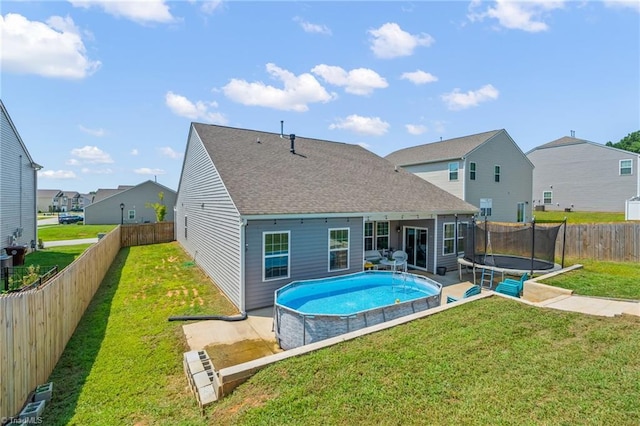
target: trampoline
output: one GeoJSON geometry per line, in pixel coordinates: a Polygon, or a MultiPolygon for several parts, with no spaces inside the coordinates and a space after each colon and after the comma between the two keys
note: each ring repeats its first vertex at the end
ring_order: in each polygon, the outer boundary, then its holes
{"type": "Polygon", "coordinates": [[[535,222],[514,224],[510,223],[500,223],[484,221],[480,222],[473,221],[467,226],[464,238],[464,255],[458,259],[459,275],[462,280],[462,266],[473,268],[475,284],[476,270],[479,268],[501,273],[503,280],[505,275],[520,276],[527,272],[531,276],[545,273],[560,269],[564,266],[564,243],[566,232],[563,233],[562,246],[561,264],[555,263],[556,241],[560,228],[566,225],[566,220],[540,223],[535,222]]]}

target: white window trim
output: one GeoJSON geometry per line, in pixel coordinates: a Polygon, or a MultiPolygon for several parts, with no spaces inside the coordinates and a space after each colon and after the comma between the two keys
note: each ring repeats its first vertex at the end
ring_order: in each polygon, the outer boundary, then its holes
{"type": "Polygon", "coordinates": [[[496,164],[495,166],[494,164],[494,183],[501,183],[502,181],[502,173],[501,165],[496,164]],[[496,176],[499,176],[498,181],[496,181],[496,176]],[[497,171],[496,169],[497,167],[497,171]]]}
{"type": "Polygon", "coordinates": [[[477,180],[477,163],[475,162],[470,162],[469,165],[469,179],[474,181],[477,180]]]}
{"type": "MultiPolygon", "coordinates": [[[[281,280],[290,278],[291,272],[291,231],[287,230],[288,231],[264,231],[262,235],[262,281],[265,282],[281,280]],[[276,234],[287,234],[288,238],[287,253],[287,275],[271,278],[265,278],[266,266],[266,261],[267,256],[265,252],[265,247],[266,235],[273,235],[276,234]]],[[[271,255],[268,257],[278,257],[283,255],[279,254],[277,255],[271,255]]]]}
{"type": "Polygon", "coordinates": [[[390,235],[391,231],[390,226],[390,221],[377,221],[373,223],[375,223],[374,230],[374,249],[377,250],[387,250],[390,245],[390,235]],[[387,248],[385,249],[380,249],[378,246],[378,238],[380,237],[386,237],[387,239],[387,248]],[[378,234],[378,223],[386,223],[387,225],[387,234],[378,234]]]}
{"type": "Polygon", "coordinates": [[[542,198],[543,205],[552,205],[553,203],[553,191],[543,191],[542,198]],[[545,194],[548,193],[550,194],[549,200],[550,198],[550,202],[548,203],[547,204],[545,194]]]}
{"type": "Polygon", "coordinates": [[[136,213],[135,209],[130,209],[129,211],[128,209],[128,214],[127,216],[128,220],[135,220],[136,214],[136,213]],[[133,216],[132,218],[132,214],[133,212],[133,216]]]}
{"type": "Polygon", "coordinates": [[[459,179],[460,166],[459,162],[449,162],[448,165],[448,175],[449,181],[458,181],[459,179]],[[456,166],[455,174],[456,172],[456,178],[454,179],[453,180],[451,176],[453,172],[451,169],[452,164],[456,166]]]}
{"type": "Polygon", "coordinates": [[[376,222],[374,221],[366,221],[364,222],[363,233],[363,247],[366,247],[366,243],[365,243],[367,239],[371,239],[371,249],[374,250],[376,245],[375,232],[375,227],[376,222]],[[366,228],[367,224],[371,224],[371,229],[372,235],[367,237],[366,232],[366,228]]]}
{"type": "Polygon", "coordinates": [[[632,176],[633,174],[633,160],[631,159],[621,159],[623,160],[619,160],[619,175],[622,176],[632,176]],[[625,167],[625,169],[630,169],[630,172],[627,174],[623,174],[622,172],[623,166],[622,168],[622,163],[626,161],[627,162],[629,162],[629,167],[625,167]]]}
{"type": "Polygon", "coordinates": [[[351,243],[350,234],[350,227],[342,227],[338,228],[329,228],[327,236],[328,236],[327,255],[327,272],[336,272],[340,271],[349,270],[350,264],[350,247],[351,243]],[[348,244],[346,249],[347,253],[347,264],[346,268],[336,269],[331,269],[331,253],[337,251],[342,251],[346,250],[342,248],[338,249],[331,249],[331,231],[341,231],[345,230],[348,231],[347,232],[348,244]]]}
{"type": "MultiPolygon", "coordinates": [[[[464,253],[464,250],[460,251],[456,254],[455,251],[450,253],[445,253],[445,241],[450,240],[454,240],[454,249],[460,246],[455,244],[456,235],[455,228],[456,222],[444,222],[442,225],[443,240],[442,249],[442,256],[450,256],[455,254],[457,255],[464,253]],[[445,230],[446,225],[453,225],[454,229],[454,236],[451,238],[446,238],[445,235],[446,235],[445,230]]],[[[459,240],[464,240],[464,234],[460,232],[459,228],[457,232],[458,240],[459,243],[459,240]]],[[[458,228],[463,225],[468,225],[468,222],[458,222],[458,228]]]]}

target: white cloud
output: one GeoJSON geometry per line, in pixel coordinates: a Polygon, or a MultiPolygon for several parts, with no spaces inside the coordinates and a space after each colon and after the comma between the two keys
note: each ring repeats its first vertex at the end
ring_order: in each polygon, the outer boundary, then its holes
{"type": "Polygon", "coordinates": [[[160,147],[159,149],[162,155],[169,158],[173,159],[177,159],[181,158],[183,154],[175,151],[170,147],[160,147]]]}
{"type": "Polygon", "coordinates": [[[308,33],[317,33],[327,35],[331,35],[332,33],[330,29],[325,25],[315,24],[305,21],[299,17],[294,17],[294,21],[298,22],[304,31],[308,33]]]}
{"type": "Polygon", "coordinates": [[[74,166],[80,166],[82,163],[78,160],[74,158],[66,160],[65,164],[67,165],[74,166]]]}
{"type": "Polygon", "coordinates": [[[54,16],[48,19],[46,23],[35,21],[30,21],[20,14],[9,14],[0,17],[0,38],[3,42],[0,51],[2,72],[9,72],[21,74],[34,74],[46,77],[80,79],[87,77],[97,71],[101,65],[100,61],[93,61],[88,58],[84,44],[80,36],[80,32],[70,17],[65,18],[54,16]]]}
{"type": "Polygon", "coordinates": [[[487,18],[497,19],[501,26],[510,29],[517,29],[529,32],[539,32],[548,30],[548,25],[544,20],[551,10],[562,8],[564,4],[564,0],[553,1],[549,0],[533,0],[527,1],[497,0],[494,7],[489,6],[485,11],[479,12],[475,12],[481,5],[480,1],[475,0],[470,4],[468,17],[471,22],[481,21],[487,18]]]}
{"type": "Polygon", "coordinates": [[[429,83],[438,81],[437,77],[429,73],[425,72],[421,70],[417,70],[414,72],[406,72],[402,74],[400,78],[408,80],[417,85],[429,83]]]}
{"type": "Polygon", "coordinates": [[[623,9],[630,8],[640,13],[640,1],[636,0],[604,0],[604,4],[608,7],[623,9]]]}
{"type": "Polygon", "coordinates": [[[470,91],[463,93],[457,88],[452,91],[452,92],[441,95],[442,100],[445,102],[450,110],[460,110],[478,106],[480,103],[497,99],[499,95],[499,91],[495,87],[490,84],[488,84],[475,91],[470,91]]]}
{"type": "Polygon", "coordinates": [[[73,171],[63,170],[42,170],[38,172],[38,178],[49,179],[75,179],[76,175],[73,171]]]}
{"type": "Polygon", "coordinates": [[[198,4],[201,4],[200,10],[204,13],[207,14],[211,14],[222,6],[223,3],[222,0],[200,0],[198,4]]]}
{"type": "Polygon", "coordinates": [[[95,6],[100,8],[107,13],[114,16],[125,18],[140,24],[151,23],[170,23],[176,20],[172,15],[167,4],[164,0],[139,0],[135,1],[113,0],[67,0],[75,7],[89,8],[95,6]]]}
{"type": "Polygon", "coordinates": [[[373,92],[373,90],[388,87],[386,80],[374,71],[370,69],[363,68],[359,68],[347,71],[338,66],[332,66],[321,64],[313,68],[311,72],[321,77],[326,83],[345,87],[345,92],[357,95],[367,95],[373,92]]]}
{"type": "Polygon", "coordinates": [[[386,23],[379,28],[367,31],[372,35],[370,48],[378,58],[388,59],[403,56],[408,56],[412,55],[415,48],[419,46],[430,46],[435,40],[428,34],[424,33],[417,35],[413,35],[401,29],[399,25],[395,23],[386,23]]]}
{"type": "Polygon", "coordinates": [[[218,112],[214,112],[208,111],[210,107],[214,108],[218,106],[216,102],[210,102],[198,101],[194,103],[185,97],[169,91],[165,96],[165,102],[174,114],[194,120],[203,120],[210,123],[225,125],[228,121],[224,115],[218,112]]]}
{"type": "Polygon", "coordinates": [[[336,123],[331,124],[328,128],[332,130],[337,129],[347,130],[360,134],[379,136],[385,134],[388,130],[390,126],[387,122],[385,122],[378,117],[365,117],[353,114],[343,119],[338,119],[336,123]]]}
{"type": "Polygon", "coordinates": [[[139,153],[138,149],[135,149],[135,148],[130,151],[130,155],[135,156],[137,156],[139,153]]]}
{"type": "Polygon", "coordinates": [[[81,148],[76,148],[71,151],[72,156],[77,157],[79,163],[85,164],[108,163],[113,163],[113,161],[108,153],[104,152],[99,148],[95,146],[88,146],[88,145],[81,148]]]}
{"type": "Polygon", "coordinates": [[[112,174],[114,173],[113,169],[109,168],[97,169],[93,169],[85,167],[81,169],[81,172],[87,174],[112,174]]]}
{"type": "Polygon", "coordinates": [[[422,125],[408,124],[406,124],[405,127],[408,133],[409,133],[413,135],[420,135],[424,133],[428,130],[426,126],[422,125]]]}
{"type": "Polygon", "coordinates": [[[106,134],[105,130],[101,128],[97,129],[92,129],[85,127],[82,125],[78,125],[78,128],[82,131],[88,134],[98,137],[102,137],[106,134]]]}
{"type": "Polygon", "coordinates": [[[250,83],[243,80],[233,79],[226,85],[222,89],[225,95],[233,101],[244,105],[268,107],[280,110],[304,112],[308,110],[308,104],[318,102],[326,103],[336,98],[336,94],[330,94],[320,84],[313,75],[306,73],[297,76],[290,72],[278,67],[274,63],[266,64],[266,71],[274,78],[281,81],[284,85],[282,89],[259,82],[250,83]]]}
{"type": "Polygon", "coordinates": [[[155,169],[143,167],[143,168],[134,169],[134,173],[138,174],[147,175],[162,175],[166,173],[165,170],[161,169],[155,169]]]}

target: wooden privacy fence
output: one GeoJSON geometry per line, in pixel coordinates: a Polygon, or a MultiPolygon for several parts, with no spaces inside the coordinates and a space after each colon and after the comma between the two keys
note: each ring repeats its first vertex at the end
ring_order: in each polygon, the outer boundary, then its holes
{"type": "Polygon", "coordinates": [[[174,240],[174,222],[158,222],[160,223],[136,224],[129,224],[121,225],[121,246],[125,247],[152,244],[164,243],[169,242],[174,240]]]}
{"type": "MultiPolygon", "coordinates": [[[[636,262],[640,261],[640,223],[635,222],[619,223],[585,224],[567,225],[566,234],[566,246],[565,257],[613,261],[627,261],[636,262]]],[[[556,257],[559,258],[562,254],[562,228],[556,241],[556,257]]]]}
{"type": "Polygon", "coordinates": [[[173,223],[157,223],[119,226],[102,238],[88,249],[77,259],[40,288],[22,292],[0,295],[0,419],[15,415],[19,412],[29,395],[37,385],[45,383],[53,370],[63,351],[121,247],[173,241],[173,223]]]}

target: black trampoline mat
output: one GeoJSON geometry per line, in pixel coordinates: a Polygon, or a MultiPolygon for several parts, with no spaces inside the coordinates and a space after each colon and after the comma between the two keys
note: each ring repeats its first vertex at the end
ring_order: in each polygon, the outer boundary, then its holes
{"type": "Polygon", "coordinates": [[[533,259],[533,268],[532,265],[532,259],[524,257],[500,254],[493,254],[485,256],[484,254],[476,254],[475,259],[468,257],[464,258],[470,262],[473,262],[479,265],[484,265],[507,269],[522,270],[540,270],[553,269],[554,265],[552,262],[540,259],[533,259]]]}

